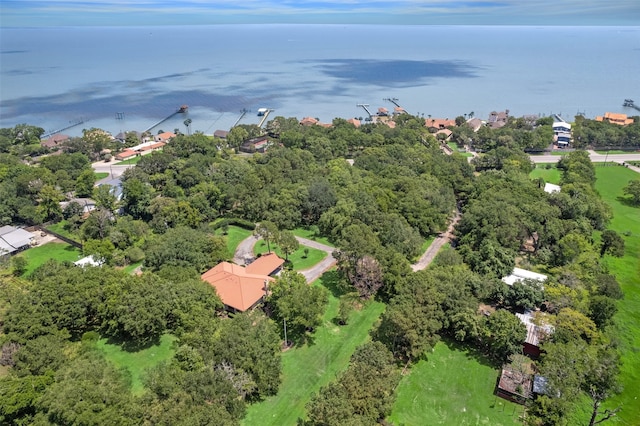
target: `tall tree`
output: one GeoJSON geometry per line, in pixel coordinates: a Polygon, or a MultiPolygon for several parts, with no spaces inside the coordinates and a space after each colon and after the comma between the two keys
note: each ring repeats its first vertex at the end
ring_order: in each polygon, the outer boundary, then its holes
{"type": "Polygon", "coordinates": [[[327,293],[324,287],[309,285],[300,273],[284,271],[270,288],[270,294],[267,299],[269,306],[272,310],[277,323],[282,325],[285,320],[288,332],[288,336],[295,340],[304,338],[308,330],[312,330],[321,324],[323,315],[328,299],[327,293]]]}
{"type": "Polygon", "coordinates": [[[257,225],[254,232],[256,236],[260,237],[260,238],[264,239],[267,244],[268,252],[271,253],[270,243],[276,240],[279,232],[277,226],[273,222],[267,221],[263,221],[257,225]]]}

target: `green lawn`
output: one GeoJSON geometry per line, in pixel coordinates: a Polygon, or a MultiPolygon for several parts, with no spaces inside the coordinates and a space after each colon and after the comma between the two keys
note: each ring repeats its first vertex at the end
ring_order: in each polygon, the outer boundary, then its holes
{"type": "Polygon", "coordinates": [[[143,157],[139,155],[137,156],[135,156],[126,160],[120,161],[113,164],[120,165],[130,165],[137,164],[140,160],[143,157]]]}
{"type": "Polygon", "coordinates": [[[320,236],[318,228],[315,225],[308,228],[301,227],[297,228],[292,231],[296,236],[308,239],[323,244],[333,247],[334,246],[326,237],[320,236]]]}
{"type": "MultiPolygon", "coordinates": [[[[242,423],[244,426],[283,425],[295,425],[298,418],[305,418],[305,405],[320,388],[335,379],[336,375],[345,369],[355,348],[369,339],[369,331],[384,309],[384,304],[377,302],[370,302],[363,309],[352,312],[348,326],[337,326],[333,320],[337,315],[339,302],[337,297],[330,292],[329,304],[324,317],[323,325],[318,328],[313,336],[313,343],[291,349],[283,353],[282,361],[283,367],[282,381],[278,394],[248,408],[246,416],[242,423]]],[[[336,272],[328,271],[314,284],[326,286],[335,291],[336,272]]]]}
{"type": "MultiPolygon", "coordinates": [[[[292,264],[294,270],[298,271],[308,269],[324,259],[327,255],[324,251],[300,245],[298,249],[293,253],[289,255],[289,260],[292,264]],[[307,257],[305,257],[304,250],[306,248],[310,249],[307,257]]],[[[254,247],[253,251],[255,255],[266,253],[268,249],[266,242],[263,240],[259,240],[254,247]]],[[[278,246],[271,242],[271,251],[273,251],[284,260],[285,256],[280,250],[278,246]]]]}
{"type": "Polygon", "coordinates": [[[610,151],[604,150],[594,150],[599,154],[603,155],[610,154],[608,155],[625,154],[633,153],[636,151],[632,149],[630,150],[624,151],[626,150],[608,150],[610,151]]]}
{"type": "Polygon", "coordinates": [[[78,236],[77,236],[65,229],[67,223],[66,219],[59,222],[54,224],[52,224],[47,226],[46,229],[48,229],[70,239],[74,240],[78,240],[78,236]]]}
{"type": "Polygon", "coordinates": [[[155,345],[135,352],[124,351],[120,345],[112,344],[107,343],[107,339],[100,339],[96,344],[98,349],[104,353],[107,360],[113,363],[116,367],[128,370],[132,377],[131,389],[133,394],[138,395],[145,389],[141,380],[146,370],[157,365],[161,362],[170,359],[175,352],[173,344],[177,337],[167,334],[160,337],[159,345],[155,345]]]}
{"type": "MultiPolygon", "coordinates": [[[[622,404],[622,410],[618,414],[619,424],[640,424],[640,404],[638,400],[640,377],[640,208],[631,206],[619,198],[623,196],[622,188],[631,180],[640,179],[640,174],[623,167],[596,167],[597,182],[596,187],[602,198],[612,207],[614,216],[609,227],[624,237],[626,250],[623,258],[606,257],[606,260],[611,273],[616,276],[624,292],[624,299],[618,303],[618,312],[614,319],[619,330],[616,334],[619,339],[622,358],[621,380],[625,391],[604,404],[605,408],[614,408],[622,404]]],[[[612,419],[611,424],[617,423],[612,419]]]]}
{"type": "Polygon", "coordinates": [[[95,172],[94,174],[96,178],[96,180],[100,180],[105,178],[109,176],[109,173],[107,172],[95,172]]]}
{"type": "Polygon", "coordinates": [[[139,261],[141,262],[138,262],[131,264],[128,265],[123,268],[123,271],[129,274],[132,274],[135,269],[143,264],[143,261],[139,261]]]}
{"type": "Polygon", "coordinates": [[[61,243],[51,242],[40,246],[30,248],[18,255],[25,258],[27,261],[27,267],[24,274],[26,276],[32,273],[35,269],[43,264],[50,259],[54,259],[60,261],[68,261],[73,262],[79,260],[82,256],[80,250],[66,243],[61,243]]]}
{"type": "MultiPolygon", "coordinates": [[[[227,235],[225,236],[227,240],[227,246],[230,257],[234,257],[233,256],[236,250],[241,241],[252,235],[252,231],[236,226],[230,225],[227,230],[227,235]]],[[[223,231],[222,228],[217,228],[215,232],[216,235],[223,235],[223,231]]]]}
{"type": "Polygon", "coordinates": [[[459,148],[457,144],[454,142],[448,142],[447,144],[451,150],[455,153],[457,153],[465,157],[473,157],[473,154],[472,154],[468,152],[463,148],[459,148]]]}
{"type": "Polygon", "coordinates": [[[523,412],[523,407],[492,395],[499,374],[498,370],[489,364],[484,357],[450,342],[439,342],[428,356],[427,360],[423,360],[412,366],[408,375],[403,378],[397,389],[397,400],[388,419],[395,426],[412,425],[489,425],[493,426],[512,425],[521,425],[519,418],[523,412]]]}
{"type": "Polygon", "coordinates": [[[537,164],[536,168],[529,174],[532,179],[543,178],[544,182],[555,184],[559,184],[561,177],[561,172],[556,168],[554,163],[552,168],[547,169],[545,164],[537,164]]]}

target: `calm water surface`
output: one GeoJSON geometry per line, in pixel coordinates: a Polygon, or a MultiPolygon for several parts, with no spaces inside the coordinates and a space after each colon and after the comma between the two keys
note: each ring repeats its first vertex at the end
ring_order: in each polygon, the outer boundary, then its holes
{"type": "Polygon", "coordinates": [[[484,27],[440,26],[236,25],[230,26],[130,27],[0,29],[0,128],[26,122],[54,131],[82,118],[86,122],[65,132],[72,135],[80,133],[83,127],[100,127],[116,133],[122,130],[144,130],[183,104],[189,105],[189,113],[177,115],[151,131],[184,129],[184,119],[192,118],[191,129],[211,133],[217,129],[228,129],[238,118],[242,109],[252,110],[240,123],[258,123],[256,112],[259,107],[274,108],[274,115],[302,117],[312,116],[328,122],[335,117],[362,117],[365,111],[355,105],[362,102],[374,108],[394,106],[383,98],[397,98],[406,111],[439,117],[452,117],[472,112],[485,119],[490,111],[509,109],[513,115],[560,113],[570,119],[579,111],[591,117],[606,111],[632,113],[621,106],[624,98],[640,98],[640,27],[484,27]]]}

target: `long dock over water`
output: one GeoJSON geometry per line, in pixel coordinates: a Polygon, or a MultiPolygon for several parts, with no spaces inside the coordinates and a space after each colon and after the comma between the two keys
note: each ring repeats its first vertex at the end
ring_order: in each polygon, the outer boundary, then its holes
{"type": "Polygon", "coordinates": [[[84,123],[84,118],[83,120],[82,118],[75,121],[70,121],[70,124],[62,128],[52,131],[50,131],[46,133],[41,136],[42,139],[46,139],[53,135],[57,134],[74,127],[84,123]]]}
{"type": "Polygon", "coordinates": [[[168,116],[157,122],[151,126],[147,128],[144,132],[148,132],[152,129],[158,126],[162,123],[168,120],[177,114],[186,113],[188,109],[188,105],[183,105],[174,112],[168,116]]]}

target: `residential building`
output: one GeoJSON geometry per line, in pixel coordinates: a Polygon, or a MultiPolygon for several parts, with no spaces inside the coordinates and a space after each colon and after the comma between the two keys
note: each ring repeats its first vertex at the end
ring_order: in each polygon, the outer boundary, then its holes
{"type": "Polygon", "coordinates": [[[500,112],[492,111],[489,116],[487,123],[489,127],[494,128],[500,128],[504,126],[508,122],[509,116],[509,110],[505,110],[504,112],[500,112]]]}
{"type": "Polygon", "coordinates": [[[273,276],[279,273],[285,261],[273,253],[262,256],[246,267],[226,262],[222,262],[204,273],[201,278],[213,286],[224,304],[226,309],[232,312],[244,312],[254,308],[262,302],[268,293],[269,284],[274,281],[273,276]]]}
{"type": "Polygon", "coordinates": [[[515,267],[510,275],[500,279],[508,285],[512,285],[517,282],[520,282],[526,280],[533,280],[538,281],[542,283],[546,281],[547,277],[546,275],[537,273],[519,268],[515,267]]]}
{"type": "Polygon", "coordinates": [[[628,118],[626,114],[606,112],[604,116],[597,116],[594,120],[603,122],[604,121],[615,124],[625,126],[633,123],[633,118],[628,118]]]}
{"type": "Polygon", "coordinates": [[[33,234],[23,229],[7,225],[0,227],[0,257],[13,254],[30,247],[31,243],[34,238],[33,234]]]}
{"type": "Polygon", "coordinates": [[[544,340],[554,332],[554,327],[545,323],[541,313],[537,312],[526,311],[525,313],[516,313],[516,315],[521,322],[525,325],[527,332],[525,340],[523,343],[523,350],[524,354],[529,356],[534,359],[539,357],[541,352],[540,346],[544,340]]]}
{"type": "Polygon", "coordinates": [[[426,118],[425,121],[425,125],[427,128],[435,130],[435,131],[445,129],[449,127],[456,127],[455,119],[441,118],[426,118]]]}

